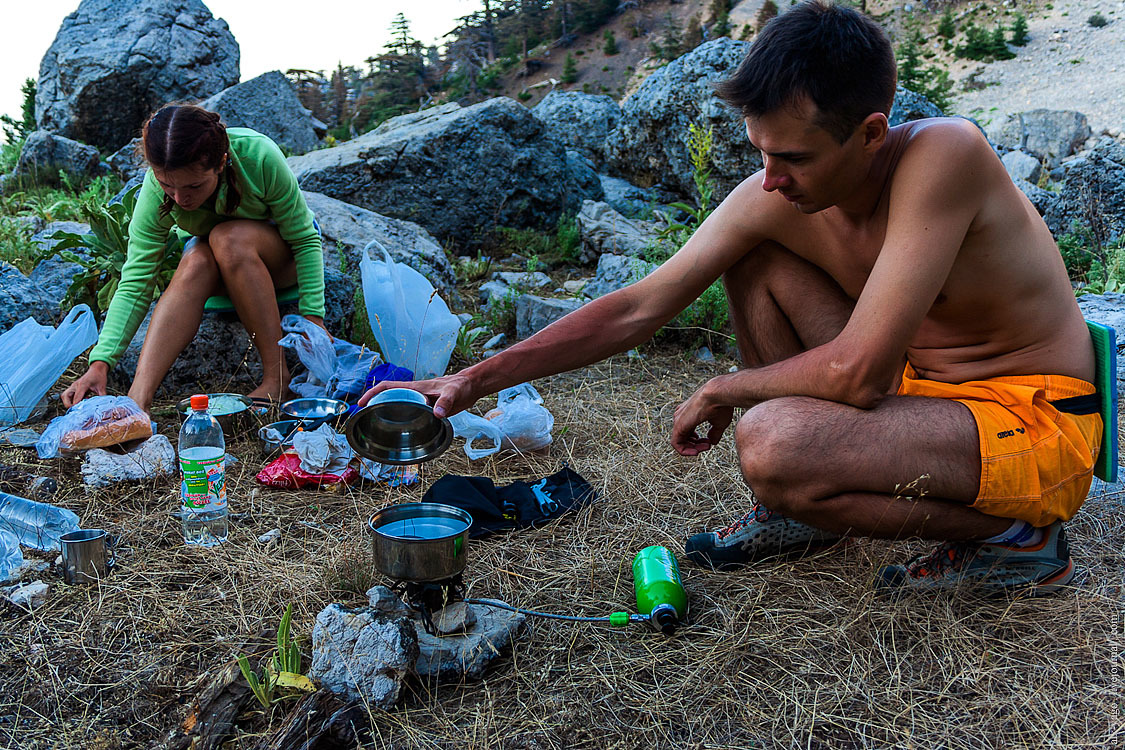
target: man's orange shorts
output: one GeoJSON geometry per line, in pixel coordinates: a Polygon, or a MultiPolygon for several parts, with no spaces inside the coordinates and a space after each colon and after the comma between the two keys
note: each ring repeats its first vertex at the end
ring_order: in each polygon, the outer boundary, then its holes
{"type": "Polygon", "coordinates": [[[951,399],[965,405],[972,412],[978,431],[981,460],[981,481],[979,493],[971,507],[989,515],[1024,520],[1035,526],[1046,526],[1057,520],[1069,520],[1083,503],[1092,482],[1092,468],[1099,451],[1103,426],[1099,413],[1075,414],[1056,409],[1051,402],[1095,393],[1093,385],[1082,380],[1058,375],[1011,376],[954,384],[916,378],[914,369],[908,364],[898,394],[951,399]]]}

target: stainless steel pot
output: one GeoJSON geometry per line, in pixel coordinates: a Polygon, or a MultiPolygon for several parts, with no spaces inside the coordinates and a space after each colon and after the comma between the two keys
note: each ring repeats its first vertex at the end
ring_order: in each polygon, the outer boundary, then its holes
{"type": "MultiPolygon", "coordinates": [[[[222,427],[226,436],[230,437],[242,434],[258,424],[253,408],[253,403],[250,398],[244,395],[235,393],[213,393],[208,395],[209,401],[213,402],[220,397],[225,397],[241,405],[238,410],[220,414],[212,414],[222,427]]],[[[183,420],[191,413],[190,397],[180,401],[177,405],[177,409],[183,420]]]]}
{"type": "Polygon", "coordinates": [[[368,523],[373,561],[377,570],[395,581],[419,582],[440,581],[460,573],[465,567],[467,560],[468,531],[472,523],[472,516],[464,510],[440,503],[408,503],[387,507],[375,512],[368,523]]]}

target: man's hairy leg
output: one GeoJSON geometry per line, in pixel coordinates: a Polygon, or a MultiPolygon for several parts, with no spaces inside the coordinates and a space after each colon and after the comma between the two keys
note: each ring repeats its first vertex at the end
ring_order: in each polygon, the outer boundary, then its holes
{"type": "Polygon", "coordinates": [[[967,408],[957,402],[930,398],[890,396],[874,409],[865,410],[838,403],[803,397],[778,398],[758,405],[744,414],[735,431],[742,472],[761,505],[826,531],[884,538],[920,537],[941,540],[977,540],[1003,532],[1012,521],[983,514],[969,507],[978,493],[981,463],[975,421],[967,408]]]}
{"type": "Polygon", "coordinates": [[[728,299],[730,320],[744,364],[748,367],[758,367],[780,361],[832,340],[844,328],[855,304],[826,272],[774,242],[764,242],[750,251],[724,274],[723,280],[728,299]]]}

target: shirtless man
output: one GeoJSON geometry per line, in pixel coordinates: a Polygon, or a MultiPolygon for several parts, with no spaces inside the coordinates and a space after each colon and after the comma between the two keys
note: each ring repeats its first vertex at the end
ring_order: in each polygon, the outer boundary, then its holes
{"type": "Polygon", "coordinates": [[[1087,493],[1100,440],[1101,417],[1060,412],[1088,400],[1095,366],[1091,341],[1055,243],[1036,210],[1015,186],[978,128],[963,119],[933,119],[887,127],[895,86],[895,63],[888,39],[875,23],[847,7],[807,1],[770,22],[720,93],[743,113],[750,142],[762,152],[764,167],[734,190],[676,255],[642,281],[590,303],[501,354],[451,376],[410,384],[431,398],[437,415],[449,415],[506,386],[582,366],[639,345],[722,276],[745,369],[711,379],[676,409],[671,437],[674,450],[691,457],[714,446],[731,423],[735,406],[747,409],[734,429],[742,473],[757,502],[750,512],[727,528],[690,537],[687,558],[720,568],[823,547],[847,535],[940,540],[935,552],[879,572],[880,586],[929,589],[969,581],[989,590],[1028,586],[1048,592],[1074,575],[1062,523],[1074,514],[1087,493]]]}

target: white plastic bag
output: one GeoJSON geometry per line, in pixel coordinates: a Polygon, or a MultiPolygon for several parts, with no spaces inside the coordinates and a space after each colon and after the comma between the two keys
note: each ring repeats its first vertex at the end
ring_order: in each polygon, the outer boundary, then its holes
{"type": "Polygon", "coordinates": [[[486,414],[485,418],[499,427],[504,437],[500,449],[523,451],[538,450],[551,444],[553,440],[551,433],[554,423],[553,415],[542,405],[543,399],[530,384],[525,383],[503,390],[498,395],[498,406],[486,414]]]}
{"type": "Polygon", "coordinates": [[[382,361],[379,353],[351,343],[341,338],[331,338],[324,329],[301,316],[289,314],[282,318],[281,328],[288,333],[277,343],[283,348],[293,349],[307,370],[293,378],[289,388],[300,397],[328,397],[353,402],[363,393],[364,380],[370,369],[382,361]]]}
{"type": "Polygon", "coordinates": [[[463,450],[469,459],[476,460],[493,454],[499,451],[504,437],[499,427],[494,423],[480,416],[464,410],[448,418],[456,436],[466,440],[463,450]],[[492,441],[491,447],[485,448],[478,448],[473,445],[479,438],[492,441]]]}
{"type": "Polygon", "coordinates": [[[450,312],[446,303],[422,274],[406,265],[394,261],[387,250],[377,240],[372,240],[365,248],[360,264],[364,301],[373,333],[387,362],[411,369],[419,380],[444,374],[457,339],[461,321],[450,312]],[[383,260],[372,259],[368,251],[374,246],[381,250],[383,260]]]}
{"type": "Polygon", "coordinates": [[[98,334],[95,317],[87,305],[75,305],[57,328],[39,325],[32,317],[20,322],[0,336],[0,427],[16,424],[26,419],[75,358],[97,341],[98,334]]]}

